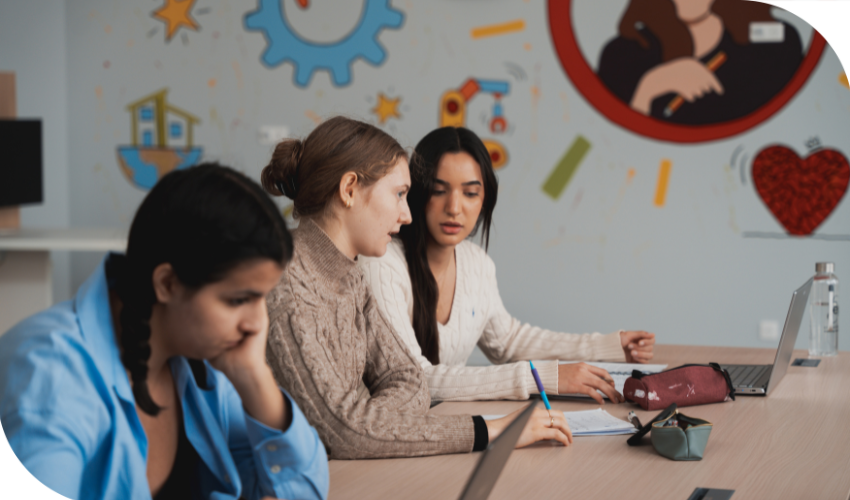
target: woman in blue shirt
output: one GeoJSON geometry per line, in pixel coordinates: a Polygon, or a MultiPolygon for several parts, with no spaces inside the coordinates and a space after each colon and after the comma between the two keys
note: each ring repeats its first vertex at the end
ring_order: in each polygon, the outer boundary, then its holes
{"type": "Polygon", "coordinates": [[[268,324],[265,296],[277,283],[292,253],[292,240],[278,209],[252,180],[228,168],[209,164],[166,174],[142,202],[131,227],[126,255],[111,254],[71,299],[24,320],[0,338],[0,420],[14,453],[34,476],[56,492],[73,499],[262,498],[326,498],[328,489],[327,457],[320,440],[295,403],[278,387],[264,358],[268,324]]]}

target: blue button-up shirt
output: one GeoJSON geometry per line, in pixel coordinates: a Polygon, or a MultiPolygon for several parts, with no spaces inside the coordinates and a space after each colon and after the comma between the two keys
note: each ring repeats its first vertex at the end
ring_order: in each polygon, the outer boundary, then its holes
{"type": "MultiPolygon", "coordinates": [[[[128,376],[121,362],[112,323],[103,263],[71,299],[24,320],[0,338],[0,421],[14,453],[36,478],[58,493],[73,499],[151,499],[146,473],[148,442],[138,415],[128,376]]],[[[272,497],[289,499],[326,498],[329,486],[327,456],[320,439],[297,406],[284,391],[292,411],[292,423],[286,431],[269,428],[246,414],[236,389],[224,375],[207,364],[207,391],[199,388],[186,358],[176,357],[169,361],[182,407],[185,432],[200,458],[196,491],[202,498],[225,499],[272,497]]]]}

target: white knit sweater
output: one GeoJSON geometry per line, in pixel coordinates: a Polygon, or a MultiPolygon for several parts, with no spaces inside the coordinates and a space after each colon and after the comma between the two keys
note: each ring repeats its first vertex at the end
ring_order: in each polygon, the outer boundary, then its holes
{"type": "Polygon", "coordinates": [[[425,370],[432,400],[455,401],[494,399],[528,399],[530,394],[538,392],[526,360],[555,360],[535,364],[547,393],[558,394],[558,359],[625,361],[625,354],[621,346],[619,331],[604,335],[599,333],[583,334],[558,333],[521,323],[506,311],[498,291],[495,266],[491,258],[476,244],[465,241],[456,247],[455,254],[457,267],[455,292],[449,319],[445,325],[439,324],[440,365],[433,365],[423,356],[412,326],[413,304],[412,288],[402,243],[396,238],[388,247],[386,255],[380,258],[359,257],[358,265],[371,288],[379,309],[425,370]],[[476,344],[495,366],[467,367],[466,363],[476,344]]]}

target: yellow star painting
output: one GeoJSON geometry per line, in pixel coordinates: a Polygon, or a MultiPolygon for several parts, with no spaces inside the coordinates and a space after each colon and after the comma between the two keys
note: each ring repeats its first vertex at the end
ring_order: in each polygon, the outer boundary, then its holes
{"type": "Polygon", "coordinates": [[[165,0],[164,5],[152,13],[153,17],[162,21],[167,24],[166,41],[170,41],[173,36],[180,28],[184,26],[195,31],[197,31],[200,26],[190,15],[191,10],[196,0],[165,0]]]}
{"type": "Polygon", "coordinates": [[[383,93],[379,92],[378,95],[378,104],[370,111],[378,116],[379,121],[382,125],[390,118],[396,118],[400,120],[401,116],[398,110],[398,106],[402,98],[399,97],[391,99],[384,95],[383,93]]]}

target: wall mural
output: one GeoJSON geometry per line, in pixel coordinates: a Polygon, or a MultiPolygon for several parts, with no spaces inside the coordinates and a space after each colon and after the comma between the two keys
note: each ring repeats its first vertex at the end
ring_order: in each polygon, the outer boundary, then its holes
{"type": "Polygon", "coordinates": [[[541,189],[554,200],[558,200],[563,192],[566,188],[587,153],[591,148],[590,142],[579,134],[568,148],[558,163],[547,178],[541,189]]]}
{"type": "Polygon", "coordinates": [[[377,97],[377,102],[374,108],[370,110],[377,117],[380,124],[383,125],[391,118],[400,119],[403,118],[399,111],[399,106],[401,102],[401,97],[389,98],[382,92],[378,92],[377,97]]]}
{"type": "Polygon", "coordinates": [[[616,35],[596,56],[598,70],[593,69],[580,48],[575,31],[571,0],[549,0],[548,5],[550,33],[561,64],[578,91],[610,121],[640,135],[666,141],[688,143],[710,141],[737,135],[758,125],[784,107],[803,86],[820,60],[826,42],[815,30],[804,55],[800,36],[792,25],[774,18],[769,5],[745,0],[631,0],[620,16],[616,35]],[[693,37],[685,23],[710,15],[715,14],[722,34],[718,43],[708,35],[693,37]]]}
{"type": "MultiPolygon", "coordinates": [[[[457,89],[451,89],[443,93],[440,102],[439,126],[467,127],[467,103],[480,93],[489,94],[493,99],[492,111],[488,123],[490,132],[494,134],[502,134],[508,131],[508,123],[501,102],[502,97],[510,93],[510,82],[499,80],[487,80],[470,78],[457,89]]],[[[482,137],[482,141],[489,152],[494,169],[500,169],[507,165],[509,159],[507,150],[502,143],[495,140],[482,137]]]]}
{"type": "MultiPolygon", "coordinates": [[[[820,60],[827,43],[814,29],[809,40],[803,40],[795,26],[775,16],[776,9],[769,5],[745,0],[629,0],[613,22],[615,33],[595,52],[582,46],[574,24],[580,22],[572,0],[549,0],[548,7],[550,32],[558,57],[571,82],[596,110],[612,122],[640,136],[676,143],[697,143],[722,139],[742,134],[764,122],[785,106],[804,86],[820,60]],[[716,25],[703,31],[692,31],[687,25],[710,17],[716,25]]],[[[792,148],[775,144],[763,147],[753,158],[751,167],[754,192],[789,236],[811,236],[839,204],[847,190],[849,171],[846,157],[834,149],[817,149],[802,160],[792,148]]],[[[556,201],[583,157],[578,138],[547,179],[542,189],[556,201]]],[[[673,162],[665,158],[659,169],[654,206],[664,206],[673,162]]],[[[744,237],[779,237],[768,231],[746,231],[744,237]]],[[[741,174],[743,183],[748,155],[741,155],[741,174]]],[[[741,152],[739,147],[733,154],[733,166],[741,152]]],[[[847,240],[850,236],[840,235],[831,238],[847,240]]]]}
{"type": "Polygon", "coordinates": [[[850,166],[846,157],[836,150],[821,147],[818,140],[809,143],[812,148],[806,157],[802,158],[791,148],[781,145],[773,145],[763,148],[755,157],[752,168],[752,178],[756,191],[769,210],[790,235],[801,236],[811,235],[826,219],[838,205],[846,192],[850,181],[850,166]]]}
{"type": "MultiPolygon", "coordinates": [[[[378,39],[378,35],[386,28],[398,29],[403,25],[404,13],[389,6],[389,0],[366,0],[361,16],[357,24],[348,35],[336,42],[327,44],[313,42],[305,39],[298,35],[284,14],[281,0],[259,0],[258,9],[245,15],[244,24],[247,30],[263,32],[268,46],[261,57],[262,64],[272,69],[288,61],[295,67],[294,78],[295,85],[302,88],[308,86],[314,73],[320,69],[329,71],[334,85],[340,88],[349,85],[352,80],[350,68],[354,61],[361,58],[375,66],[382,65],[388,55],[378,39]]],[[[298,3],[301,8],[309,8],[309,3],[305,0],[298,3]]]]}
{"type": "MultiPolygon", "coordinates": [[[[522,178],[528,177],[548,199],[575,207],[596,188],[585,182],[600,164],[617,156],[607,154],[611,145],[605,132],[590,121],[567,125],[569,135],[552,140],[552,124],[544,125],[554,109],[539,110],[553,102],[549,93],[543,101],[542,88],[554,79],[569,83],[597,115],[640,139],[641,163],[618,165],[632,179],[638,170],[646,169],[639,179],[652,179],[643,200],[657,208],[668,206],[680,172],[688,167],[681,158],[653,144],[698,145],[745,135],[775,116],[803,89],[821,61],[827,43],[816,31],[788,21],[779,9],[746,0],[615,0],[613,8],[599,9],[591,0],[552,0],[541,6],[505,7],[506,14],[481,23],[474,18],[451,19],[453,8],[400,0],[359,0],[336,27],[326,21],[327,12],[341,9],[329,0],[258,0],[244,10],[192,0],[155,0],[153,10],[132,12],[147,23],[135,40],[127,34],[126,51],[145,43],[170,43],[175,37],[209,44],[209,52],[181,50],[173,57],[154,52],[153,68],[159,71],[167,64],[195,64],[209,104],[211,127],[222,132],[230,122],[230,132],[260,128],[258,110],[268,104],[281,107],[293,89],[309,89],[317,71],[327,71],[332,90],[317,84],[314,92],[301,94],[306,106],[285,119],[316,124],[337,105],[402,137],[437,103],[437,126],[466,126],[480,134],[497,170],[521,160],[522,178]],[[362,92],[367,106],[346,109],[344,90],[353,84],[352,64],[359,59],[380,68],[391,55],[379,38],[385,29],[400,30],[410,15],[410,26],[389,50],[421,55],[421,69],[408,66],[401,73],[371,72],[354,92],[362,92]],[[242,71],[266,73],[287,63],[293,67],[292,85],[270,98],[257,73],[245,78],[242,71]],[[461,73],[457,88],[409,80],[415,68],[426,80],[439,72],[439,64],[462,66],[473,60],[475,68],[461,73]],[[713,33],[693,33],[686,24],[709,16],[717,21],[713,33]],[[536,152],[552,149],[555,153],[538,172],[536,152]],[[517,130],[529,133],[527,143],[512,143],[510,137],[517,130]],[[329,42],[318,34],[346,28],[339,38],[329,42]],[[590,44],[583,31],[589,25],[599,32],[590,44]],[[539,52],[541,37],[553,45],[554,59],[546,46],[539,52]],[[245,44],[245,33],[261,44],[245,44]],[[238,103],[229,109],[215,99],[238,103]],[[540,130],[548,142],[537,144],[540,130]],[[304,36],[305,26],[317,29],[304,36]],[[209,29],[202,34],[200,19],[209,29]]],[[[848,160],[838,146],[813,148],[804,155],[787,145],[787,137],[749,139],[746,135],[732,153],[731,166],[752,195],[759,209],[776,221],[735,231],[745,237],[798,237],[850,239],[850,235],[818,235],[818,230],[840,206],[848,188],[848,160]]],[[[200,118],[167,102],[167,87],[128,104],[119,81],[120,103],[131,115],[131,144],[116,147],[120,169],[133,186],[146,191],[165,173],[200,162],[204,150],[195,144],[193,131],[200,118]]],[[[559,92],[563,106],[557,113],[568,124],[571,94],[565,89],[559,92]]],[[[836,86],[844,93],[848,87],[846,72],[839,72],[836,86]]],[[[187,109],[205,109],[199,91],[187,109]]],[[[102,68],[116,67],[117,56],[110,52],[102,68]]],[[[92,11],[89,18],[103,24],[103,15],[92,11]]],[[[119,21],[104,25],[104,34],[117,33],[110,28],[119,21]]],[[[107,105],[98,93],[98,110],[107,105]]],[[[138,91],[165,86],[167,80],[138,91]]],[[[300,131],[294,122],[284,129],[300,131]]]]}
{"type": "MultiPolygon", "coordinates": [[[[174,35],[182,28],[194,31],[198,31],[201,27],[192,16],[192,8],[197,0],[164,0],[163,6],[151,13],[152,17],[164,23],[166,28],[165,33],[166,42],[170,42],[174,35]]],[[[159,30],[155,29],[148,33],[150,37],[159,30]]],[[[209,10],[206,9],[197,13],[205,13],[209,10]]],[[[184,34],[184,44],[187,41],[184,34]]]]}
{"type": "Polygon", "coordinates": [[[132,146],[119,146],[117,150],[120,168],[128,180],[139,189],[150,190],[160,178],[171,171],[186,168],[199,162],[202,154],[202,147],[193,146],[193,127],[200,122],[199,118],[184,110],[170,104],[167,100],[168,89],[164,88],[127,105],[126,109],[131,114],[132,146]]]}

